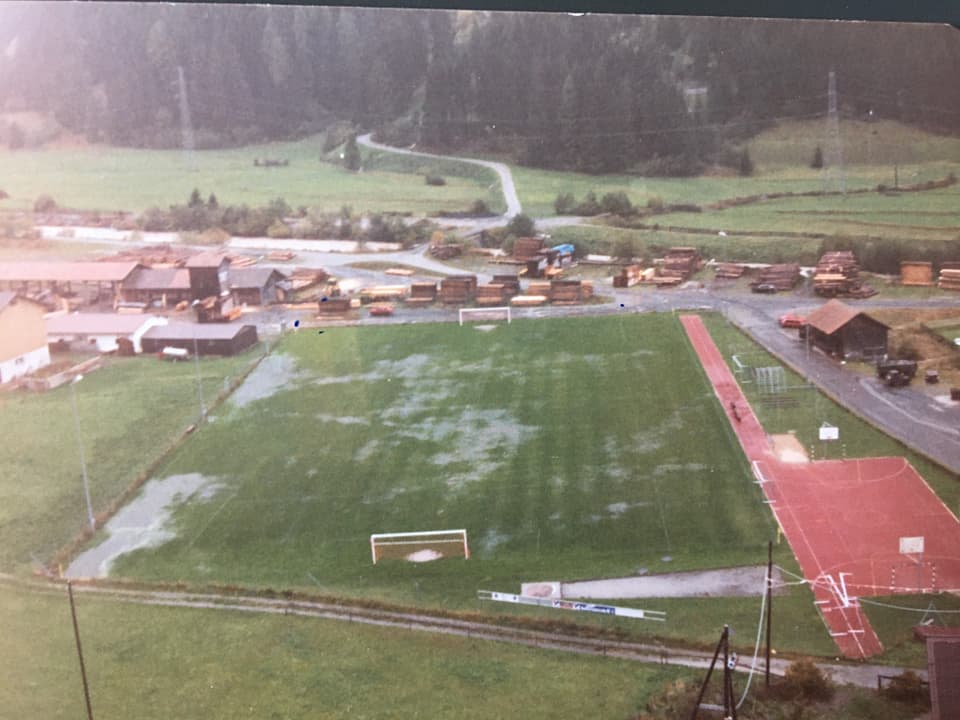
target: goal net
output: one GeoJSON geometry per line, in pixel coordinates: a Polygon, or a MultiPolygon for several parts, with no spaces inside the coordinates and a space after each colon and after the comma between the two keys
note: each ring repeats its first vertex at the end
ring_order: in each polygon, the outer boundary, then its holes
{"type": "Polygon", "coordinates": [[[461,326],[466,322],[477,320],[506,320],[508,324],[512,322],[511,308],[508,305],[503,307],[463,308],[459,308],[459,325],[461,326]]]}
{"type": "Polygon", "coordinates": [[[470,556],[466,529],[461,529],[414,532],[371,534],[370,541],[372,560],[374,564],[383,559],[396,559],[414,562],[421,562],[451,557],[461,557],[468,560],[470,556]]]}

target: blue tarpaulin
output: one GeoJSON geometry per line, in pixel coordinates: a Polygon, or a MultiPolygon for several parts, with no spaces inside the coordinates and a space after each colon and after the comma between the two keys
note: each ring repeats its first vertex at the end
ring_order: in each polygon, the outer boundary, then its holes
{"type": "Polygon", "coordinates": [[[553,247],[552,249],[562,254],[574,254],[575,248],[573,244],[561,244],[553,247]]]}

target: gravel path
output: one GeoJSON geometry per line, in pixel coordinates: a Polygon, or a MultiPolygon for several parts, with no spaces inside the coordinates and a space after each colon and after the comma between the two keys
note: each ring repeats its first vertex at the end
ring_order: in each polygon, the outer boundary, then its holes
{"type": "Polygon", "coordinates": [[[499,177],[507,209],[503,216],[492,222],[500,224],[514,216],[522,213],[522,208],[509,167],[505,164],[497,162],[420,152],[385,145],[372,141],[370,133],[357,137],[357,142],[369,148],[393,153],[457,161],[477,165],[493,170],[499,177]]]}
{"type": "MultiPolygon", "coordinates": [[[[119,589],[78,583],[73,589],[81,598],[85,595],[111,601],[142,605],[225,612],[244,612],[302,616],[488,640],[573,653],[611,657],[647,663],[676,665],[701,669],[709,667],[712,653],[649,643],[621,642],[526,630],[493,623],[473,622],[418,613],[406,613],[314,601],[274,599],[243,595],[119,589]]],[[[838,683],[871,688],[876,686],[878,674],[892,675],[904,672],[907,668],[879,665],[817,663],[838,683]]],[[[0,574],[0,584],[29,592],[62,596],[65,592],[63,583],[21,580],[12,576],[0,574]]],[[[791,661],[783,658],[772,658],[771,672],[779,677],[783,675],[791,661]]],[[[743,656],[736,669],[742,673],[750,672],[750,658],[743,656]]],[[[762,672],[763,660],[759,658],[756,672],[762,672]]],[[[926,679],[926,671],[914,669],[920,675],[926,679]]]]}

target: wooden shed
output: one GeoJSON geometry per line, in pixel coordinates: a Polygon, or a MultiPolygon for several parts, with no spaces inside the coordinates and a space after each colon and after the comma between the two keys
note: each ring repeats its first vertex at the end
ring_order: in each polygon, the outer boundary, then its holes
{"type": "Polygon", "coordinates": [[[159,353],[166,347],[171,347],[184,349],[191,353],[197,352],[201,355],[234,355],[254,345],[258,340],[256,327],[252,325],[230,324],[208,324],[179,322],[151,328],[142,336],[141,343],[144,353],[159,353]]]}
{"type": "Polygon", "coordinates": [[[866,313],[837,300],[831,300],[807,315],[809,342],[830,355],[845,359],[875,359],[886,356],[889,327],[866,313]]]}

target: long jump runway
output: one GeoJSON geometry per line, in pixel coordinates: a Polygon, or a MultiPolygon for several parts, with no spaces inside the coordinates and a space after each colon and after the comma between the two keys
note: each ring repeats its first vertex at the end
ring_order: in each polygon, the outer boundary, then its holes
{"type": "Polygon", "coordinates": [[[800,464],[780,462],[772,450],[766,434],[699,316],[683,315],[681,321],[782,530],[796,556],[831,636],[845,657],[864,658],[884,650],[859,604],[858,597],[960,589],[960,523],[905,458],[895,457],[818,461],[800,464]],[[900,538],[924,538],[923,554],[900,554],[900,538]]]}

